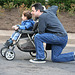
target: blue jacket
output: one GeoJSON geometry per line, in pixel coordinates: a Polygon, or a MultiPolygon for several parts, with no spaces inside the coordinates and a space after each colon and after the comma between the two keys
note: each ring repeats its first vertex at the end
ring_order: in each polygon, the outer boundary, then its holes
{"type": "Polygon", "coordinates": [[[29,19],[29,20],[22,21],[21,24],[22,25],[16,25],[20,28],[18,29],[28,30],[32,30],[33,26],[35,22],[34,23],[33,19],[29,19]]]}

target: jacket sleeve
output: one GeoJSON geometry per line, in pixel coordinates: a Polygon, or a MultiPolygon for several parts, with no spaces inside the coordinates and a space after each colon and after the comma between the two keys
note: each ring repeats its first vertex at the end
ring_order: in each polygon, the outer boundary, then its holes
{"type": "Polygon", "coordinates": [[[45,29],[46,27],[45,22],[43,16],[41,17],[39,17],[39,22],[38,26],[39,30],[38,29],[39,34],[45,33],[45,29]]]}
{"type": "Polygon", "coordinates": [[[26,24],[22,26],[23,25],[19,25],[19,29],[24,29],[22,30],[28,29],[33,26],[32,25],[30,22],[27,22],[26,24]]]}
{"type": "Polygon", "coordinates": [[[54,5],[50,7],[45,11],[52,11],[55,15],[57,12],[58,8],[59,7],[54,5]]]}

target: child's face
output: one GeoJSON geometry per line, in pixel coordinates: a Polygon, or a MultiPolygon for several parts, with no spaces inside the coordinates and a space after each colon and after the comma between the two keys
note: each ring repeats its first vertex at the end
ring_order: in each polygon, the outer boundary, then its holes
{"type": "Polygon", "coordinates": [[[26,15],[25,17],[23,13],[22,15],[22,19],[23,21],[27,20],[27,19],[26,15]]]}

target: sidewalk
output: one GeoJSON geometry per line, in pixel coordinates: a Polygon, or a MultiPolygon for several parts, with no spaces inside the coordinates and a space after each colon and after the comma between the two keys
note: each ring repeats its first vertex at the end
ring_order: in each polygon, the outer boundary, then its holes
{"type": "MultiPolygon", "coordinates": [[[[9,40],[9,38],[12,34],[14,31],[12,30],[0,30],[0,43],[4,43],[8,38],[9,40]]],[[[68,33],[68,40],[69,38],[67,46],[71,46],[75,47],[75,33],[68,33]]]]}

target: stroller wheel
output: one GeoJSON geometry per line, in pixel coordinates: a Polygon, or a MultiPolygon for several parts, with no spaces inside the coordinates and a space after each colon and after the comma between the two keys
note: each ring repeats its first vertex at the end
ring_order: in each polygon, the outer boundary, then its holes
{"type": "Polygon", "coordinates": [[[1,54],[4,58],[5,54],[5,52],[9,49],[7,47],[3,47],[1,50],[1,54]]]}
{"type": "Polygon", "coordinates": [[[15,52],[12,50],[10,49],[6,51],[5,54],[5,58],[10,61],[14,59],[15,57],[15,52]]]}
{"type": "Polygon", "coordinates": [[[30,54],[32,57],[36,57],[36,52],[30,52],[30,54]]]}
{"type": "Polygon", "coordinates": [[[44,51],[45,59],[47,58],[47,53],[48,52],[44,51]]]}

